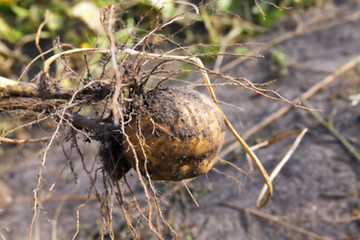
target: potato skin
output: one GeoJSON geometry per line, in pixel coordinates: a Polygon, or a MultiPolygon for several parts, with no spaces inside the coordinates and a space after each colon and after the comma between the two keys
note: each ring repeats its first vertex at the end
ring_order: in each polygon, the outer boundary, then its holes
{"type": "MultiPolygon", "coordinates": [[[[165,89],[158,89],[148,92],[144,97],[143,104],[137,109],[136,114],[126,128],[125,132],[128,136],[131,143],[134,147],[138,159],[139,169],[144,176],[146,174],[145,166],[152,180],[169,180],[178,181],[183,179],[192,178],[205,173],[209,171],[215,162],[216,157],[221,148],[225,133],[225,126],[222,112],[211,99],[196,91],[184,88],[167,88],[165,89]],[[140,142],[143,143],[141,147],[140,142]]],[[[131,166],[136,170],[136,158],[129,144],[126,140],[123,145],[124,149],[123,151],[131,166]]]]}

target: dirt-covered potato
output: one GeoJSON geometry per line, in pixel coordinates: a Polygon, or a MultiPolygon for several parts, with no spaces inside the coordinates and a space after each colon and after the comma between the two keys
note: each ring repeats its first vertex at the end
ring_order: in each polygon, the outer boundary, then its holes
{"type": "Polygon", "coordinates": [[[141,173],[145,176],[146,168],[152,180],[172,180],[176,181],[194,177],[205,173],[210,170],[222,145],[225,133],[225,127],[222,113],[212,100],[199,92],[190,89],[178,88],[167,88],[151,91],[146,94],[142,103],[135,113],[130,123],[126,128],[126,134],[129,136],[130,144],[125,140],[123,146],[124,155],[128,160],[131,166],[135,169],[138,162],[141,173]],[[138,161],[136,159],[134,152],[135,150],[138,161]],[[133,150],[130,145],[134,146],[133,150]]]}

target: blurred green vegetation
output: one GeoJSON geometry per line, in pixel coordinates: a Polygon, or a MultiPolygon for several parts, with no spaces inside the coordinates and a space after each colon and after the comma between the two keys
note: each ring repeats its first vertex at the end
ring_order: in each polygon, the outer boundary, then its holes
{"type": "MultiPolygon", "coordinates": [[[[177,15],[182,14],[183,18],[156,32],[152,41],[156,42],[160,35],[166,38],[170,36],[176,42],[182,45],[200,44],[221,44],[223,40],[227,39],[227,44],[247,42],[255,36],[268,28],[277,20],[285,16],[289,10],[310,8],[322,1],[298,0],[280,0],[272,1],[277,7],[264,1],[245,0],[191,1],[142,0],[126,1],[120,0],[116,1],[100,0],[76,1],[50,0],[0,0],[0,60],[4,63],[0,70],[0,75],[10,75],[15,72],[12,68],[26,63],[36,56],[27,54],[28,58],[24,54],[25,50],[20,48],[25,44],[31,43],[35,50],[35,37],[40,24],[44,21],[45,10],[51,11],[47,23],[42,31],[41,40],[47,40],[52,44],[58,37],[62,43],[68,43],[75,47],[107,47],[107,39],[104,33],[104,29],[100,20],[101,11],[111,3],[117,3],[120,7],[117,16],[114,32],[116,42],[132,47],[136,41],[150,31],[156,22],[165,22],[177,15]]],[[[219,51],[219,47],[213,47],[203,46],[190,51],[195,51],[199,54],[213,53],[219,51]]],[[[247,51],[244,47],[239,47],[236,52],[243,53],[247,51]]],[[[213,61],[214,57],[204,57],[205,63],[213,61]]],[[[166,45],[156,47],[168,50],[166,45]]]]}
{"type": "Polygon", "coordinates": [[[271,77],[276,78],[278,78],[286,76],[288,73],[288,66],[287,57],[284,53],[280,52],[277,48],[271,48],[268,53],[270,61],[270,73],[271,77]]]}
{"type": "Polygon", "coordinates": [[[47,1],[24,0],[22,1],[0,0],[0,39],[9,43],[15,44],[27,35],[36,33],[39,26],[44,19],[45,10],[49,9],[51,13],[49,17],[49,20],[44,31],[49,33],[48,37],[54,39],[59,35],[60,35],[62,39],[75,45],[78,45],[85,41],[94,40],[97,34],[91,31],[91,27],[87,26],[88,22],[80,21],[82,20],[80,11],[91,11],[95,12],[105,5],[99,3],[106,1],[87,1],[88,5],[82,9],[79,3],[68,1],[53,0],[47,1]]]}

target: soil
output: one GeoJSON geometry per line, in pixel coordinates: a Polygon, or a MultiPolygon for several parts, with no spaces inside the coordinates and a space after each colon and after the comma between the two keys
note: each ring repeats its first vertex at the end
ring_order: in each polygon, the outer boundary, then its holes
{"type": "MultiPolygon", "coordinates": [[[[199,177],[189,185],[200,206],[196,206],[184,190],[171,193],[161,190],[165,214],[182,239],[219,239],[223,240],[238,239],[360,239],[360,219],[348,219],[360,214],[360,162],[327,130],[307,110],[293,109],[248,139],[250,145],[303,126],[309,129],[299,147],[274,181],[274,196],[265,207],[254,212],[257,197],[264,183],[256,169],[252,174],[253,181],[229,165],[219,164],[205,176],[199,177]],[[273,216],[289,217],[284,222],[310,232],[301,231],[278,223],[278,218],[267,219],[253,213],[259,213],[273,216]],[[229,175],[236,177],[242,184],[238,184],[229,175]]],[[[310,32],[298,34],[273,46],[287,57],[287,75],[274,77],[273,69],[276,63],[269,58],[248,60],[227,71],[229,75],[246,78],[256,83],[264,83],[277,78],[270,86],[288,99],[294,99],[360,53],[360,19],[341,20],[359,11],[359,1],[337,1],[303,14],[297,14],[276,24],[269,32],[258,38],[257,42],[266,42],[292,31],[301,24],[321,23],[322,27],[310,32]]],[[[52,236],[68,240],[76,231],[76,210],[85,200],[76,199],[71,196],[88,195],[90,183],[78,155],[69,144],[63,147],[56,147],[49,153],[44,171],[43,195],[65,196],[69,199],[48,201],[40,204],[39,218],[34,225],[34,239],[48,239],[52,236]],[[61,181],[57,180],[62,167],[72,162],[74,173],[68,167],[64,168],[61,181]],[[48,189],[56,182],[52,192],[48,189]]],[[[0,233],[7,239],[23,239],[27,237],[33,213],[32,192],[36,185],[36,178],[42,159],[42,152],[26,154],[26,148],[16,146],[2,153],[1,158],[0,180],[7,186],[14,201],[0,211],[0,233]]],[[[342,75],[307,100],[313,109],[321,109],[318,113],[338,130],[356,149],[360,152],[360,103],[352,102],[350,96],[360,93],[360,71],[355,69],[342,75]]],[[[231,86],[227,87],[216,87],[217,98],[223,102],[239,105],[241,110],[227,104],[222,105],[224,111],[239,132],[243,133],[286,104],[261,97],[248,90],[231,86]]],[[[80,211],[80,228],[79,239],[88,239],[90,235],[95,239],[102,227],[98,201],[89,201],[80,211]]],[[[255,152],[267,170],[271,171],[286,152],[294,138],[292,137],[255,152]]],[[[84,161],[88,169],[99,167],[99,161],[93,161],[98,152],[96,143],[81,144],[84,161]]],[[[123,223],[123,216],[119,207],[114,207],[113,219],[119,239],[125,239],[126,227],[123,223]]],[[[226,158],[248,172],[249,166],[244,155],[239,148],[226,158]]],[[[142,199],[141,188],[134,184],[138,199],[142,199]]],[[[136,182],[136,174],[130,173],[128,177],[130,182],[136,182]]],[[[260,52],[268,57],[273,48],[260,52]]],[[[141,219],[134,223],[141,227],[141,219]]],[[[100,188],[102,184],[99,180],[96,186],[100,188]]],[[[34,146],[41,150],[42,144],[34,146]]],[[[196,81],[197,75],[189,80],[196,81]]],[[[234,59],[226,59],[225,64],[234,59]]],[[[305,24],[305,30],[311,29],[305,24]]]]}

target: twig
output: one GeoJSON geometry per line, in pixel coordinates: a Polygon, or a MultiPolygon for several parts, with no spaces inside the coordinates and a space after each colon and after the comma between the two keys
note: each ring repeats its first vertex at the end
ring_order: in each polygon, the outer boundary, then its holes
{"type": "MultiPolygon", "coordinates": [[[[360,154],[339,132],[335,129],[333,125],[327,123],[317,112],[309,110],[310,114],[324,127],[336,138],[339,140],[339,141],[350,153],[354,157],[360,162],[360,154]]],[[[304,100],[304,105],[310,107],[309,103],[305,101],[304,100]]]]}
{"type": "MultiPolygon", "coordinates": [[[[48,141],[52,138],[50,137],[46,137],[35,139],[12,139],[8,138],[0,137],[0,143],[3,142],[18,144],[27,143],[36,143],[48,141]]],[[[61,137],[59,136],[58,136],[56,137],[61,137]]]]}
{"type": "Polygon", "coordinates": [[[336,224],[343,223],[348,223],[354,221],[359,221],[360,219],[360,215],[358,214],[354,216],[352,216],[341,218],[305,218],[298,218],[283,216],[276,216],[277,219],[285,221],[304,222],[319,222],[336,224]]]}
{"type": "MultiPolygon", "coordinates": [[[[288,137],[298,133],[301,132],[302,129],[297,129],[275,137],[269,140],[264,141],[250,147],[251,149],[251,150],[255,151],[263,147],[270,145],[274,143],[282,140],[287,138],[288,137]]],[[[219,158],[223,158],[227,156],[229,154],[234,151],[236,147],[238,147],[239,146],[234,146],[235,148],[231,148],[229,147],[221,151],[218,156],[219,158]]],[[[233,141],[229,140],[226,142],[229,143],[233,141]]]]}
{"type": "MultiPolygon", "coordinates": [[[[265,204],[261,204],[260,203],[259,208],[265,206],[266,203],[271,197],[273,194],[273,188],[271,182],[267,173],[265,169],[260,161],[255,154],[250,148],[245,141],[237,132],[225,115],[226,114],[223,114],[225,123],[228,128],[236,139],[238,143],[242,146],[245,151],[251,158],[255,164],[262,176],[267,185],[269,190],[268,195],[264,198],[264,202],[265,204]]],[[[201,60],[197,58],[194,58],[193,61],[195,61],[198,65],[200,69],[206,84],[207,84],[207,88],[213,100],[217,105],[219,108],[221,112],[222,110],[217,100],[214,91],[211,86],[211,83],[206,71],[204,70],[205,68],[201,60]]]]}
{"type": "Polygon", "coordinates": [[[263,17],[264,20],[266,16],[266,15],[262,8],[261,7],[258,1],[259,0],[254,0],[255,3],[261,13],[263,17]]]}
{"type": "Polygon", "coordinates": [[[19,83],[22,80],[26,73],[32,65],[35,62],[40,58],[56,49],[56,47],[54,47],[33,58],[27,65],[22,72],[20,76],[17,80],[19,83]]]}
{"type": "Polygon", "coordinates": [[[194,202],[197,207],[199,207],[199,205],[192,193],[188,187],[185,181],[183,179],[182,182],[190,196],[194,202]]]}
{"type": "Polygon", "coordinates": [[[304,229],[291,224],[280,220],[275,216],[272,216],[253,209],[245,208],[242,207],[228,202],[221,202],[220,204],[233,209],[241,211],[244,211],[253,215],[275,222],[284,226],[288,228],[296,231],[316,239],[324,240],[328,240],[331,238],[328,238],[321,236],[317,234],[304,229]]]}
{"type": "Polygon", "coordinates": [[[199,8],[194,4],[189,2],[183,1],[174,1],[175,3],[180,4],[188,5],[192,7],[195,11],[195,12],[198,16],[200,13],[199,8]]]}
{"type": "Polygon", "coordinates": [[[20,82],[5,78],[0,76],[0,95],[20,96],[25,97],[34,97],[46,99],[68,99],[76,92],[72,89],[64,88],[55,89],[51,88],[45,89],[38,85],[33,83],[25,82],[20,82]]]}
{"type": "MultiPolygon", "coordinates": [[[[304,128],[295,140],[294,142],[288,151],[283,158],[277,165],[271,174],[269,178],[271,182],[273,181],[282,168],[287,162],[295,151],[300,143],[305,134],[308,130],[307,128],[304,128]]],[[[261,200],[263,197],[267,189],[267,185],[264,185],[258,197],[257,201],[257,205],[258,207],[261,203],[261,200]]]]}
{"type": "Polygon", "coordinates": [[[44,15],[44,20],[40,25],[37,31],[35,42],[36,47],[38,50],[41,56],[43,63],[45,60],[45,59],[43,55],[42,56],[43,51],[42,50],[39,41],[40,43],[40,38],[43,27],[46,25],[49,19],[48,16],[49,18],[50,11],[47,9],[44,15]]]}
{"type": "MultiPolygon", "coordinates": [[[[280,141],[289,137],[295,134],[301,133],[300,132],[304,129],[297,129],[281,135],[275,137],[269,140],[264,141],[252,146],[251,147],[252,150],[255,151],[258,149],[265,147],[274,143],[280,141]]],[[[253,172],[253,165],[250,160],[247,154],[246,157],[248,159],[249,165],[249,171],[252,172],[253,172]]],[[[226,153],[227,152],[224,152],[224,156],[226,153]]]]}

